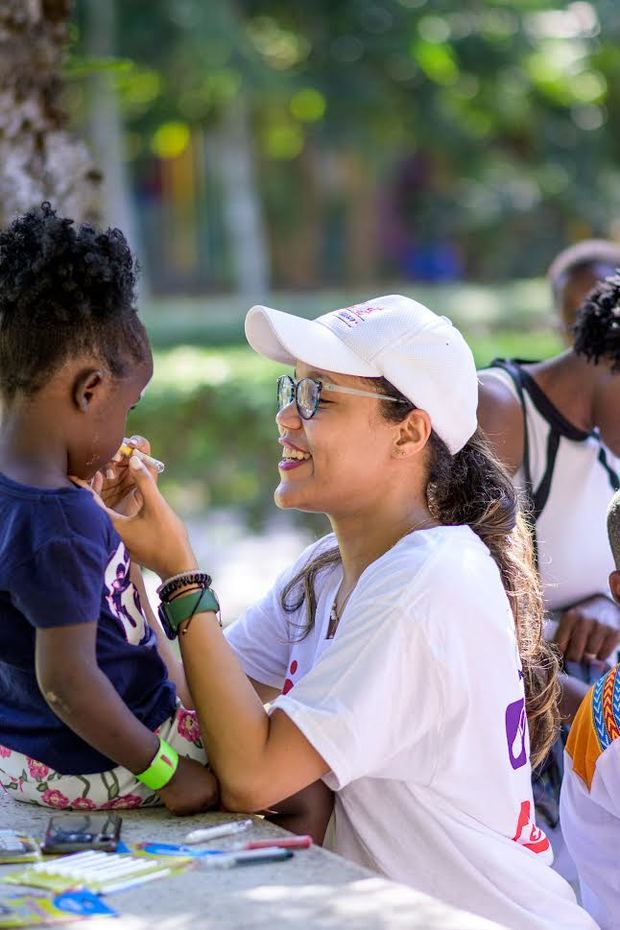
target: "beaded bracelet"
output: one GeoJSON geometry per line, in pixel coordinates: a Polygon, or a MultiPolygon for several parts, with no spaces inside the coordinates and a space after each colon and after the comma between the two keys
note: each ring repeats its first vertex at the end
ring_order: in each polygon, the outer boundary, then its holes
{"type": "Polygon", "coordinates": [[[195,584],[203,588],[210,588],[213,579],[205,572],[195,571],[193,572],[186,572],[175,575],[163,582],[157,589],[157,593],[161,601],[166,601],[172,593],[179,590],[184,587],[195,584]]]}

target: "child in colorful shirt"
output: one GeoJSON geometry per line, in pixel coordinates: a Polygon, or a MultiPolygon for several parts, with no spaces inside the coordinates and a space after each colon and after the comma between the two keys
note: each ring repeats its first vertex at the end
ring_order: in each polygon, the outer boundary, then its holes
{"type": "MultiPolygon", "coordinates": [[[[616,930],[620,925],[620,870],[616,859],[620,838],[620,663],[594,685],[581,704],[570,730],[565,752],[565,771],[561,797],[561,817],[566,843],[578,870],[583,904],[604,930],[616,930]]],[[[609,507],[607,522],[609,538],[616,567],[609,579],[611,592],[616,602],[620,603],[620,492],[616,492],[609,507]]]]}

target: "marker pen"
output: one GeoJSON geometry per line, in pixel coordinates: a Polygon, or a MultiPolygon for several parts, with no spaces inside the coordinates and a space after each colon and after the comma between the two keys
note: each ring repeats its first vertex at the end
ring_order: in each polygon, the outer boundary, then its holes
{"type": "Polygon", "coordinates": [[[167,868],[153,872],[111,885],[103,889],[103,893],[106,894],[124,890],[149,881],[158,878],[171,874],[172,869],[168,868],[167,868]]]}
{"type": "Polygon", "coordinates": [[[124,439],[122,444],[119,449],[119,454],[129,459],[134,453],[137,453],[141,460],[149,467],[153,469],[159,474],[163,473],[165,469],[164,463],[145,453],[135,447],[130,445],[128,440],[124,439]]]}
{"type": "Polygon", "coordinates": [[[283,861],[292,858],[294,854],[291,850],[273,847],[234,852],[230,854],[223,854],[198,860],[200,867],[209,868],[228,868],[239,866],[283,861]]]}
{"type": "Polygon", "coordinates": [[[254,825],[254,821],[250,819],[243,820],[229,821],[212,827],[191,831],[184,839],[184,843],[189,845],[199,843],[206,842],[212,839],[235,834],[243,832],[254,825]]]}
{"type": "Polygon", "coordinates": [[[305,849],[311,847],[313,843],[312,837],[308,835],[297,835],[289,837],[273,837],[249,842],[238,848],[245,850],[250,850],[270,848],[293,849],[305,849]]]}

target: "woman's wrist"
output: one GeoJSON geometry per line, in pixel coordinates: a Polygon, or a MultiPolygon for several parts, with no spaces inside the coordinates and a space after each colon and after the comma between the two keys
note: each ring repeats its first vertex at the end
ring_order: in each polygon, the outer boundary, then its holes
{"type": "Polygon", "coordinates": [[[194,553],[190,550],[181,556],[176,560],[170,560],[155,570],[163,585],[168,579],[174,576],[198,571],[198,563],[194,553]]]}

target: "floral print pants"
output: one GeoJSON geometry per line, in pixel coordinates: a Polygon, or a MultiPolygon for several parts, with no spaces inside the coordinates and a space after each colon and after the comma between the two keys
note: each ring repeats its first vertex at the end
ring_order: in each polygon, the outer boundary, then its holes
{"type": "MultiPolygon", "coordinates": [[[[99,773],[84,775],[69,775],[58,773],[46,765],[21,753],[0,745],[0,786],[16,800],[57,809],[86,810],[124,809],[158,805],[162,803],[158,795],[138,781],[133,773],[121,766],[99,773]]],[[[206,753],[200,737],[199,725],[195,711],[185,709],[179,702],[175,715],[157,728],[156,733],[182,755],[206,764],[206,753]]]]}

